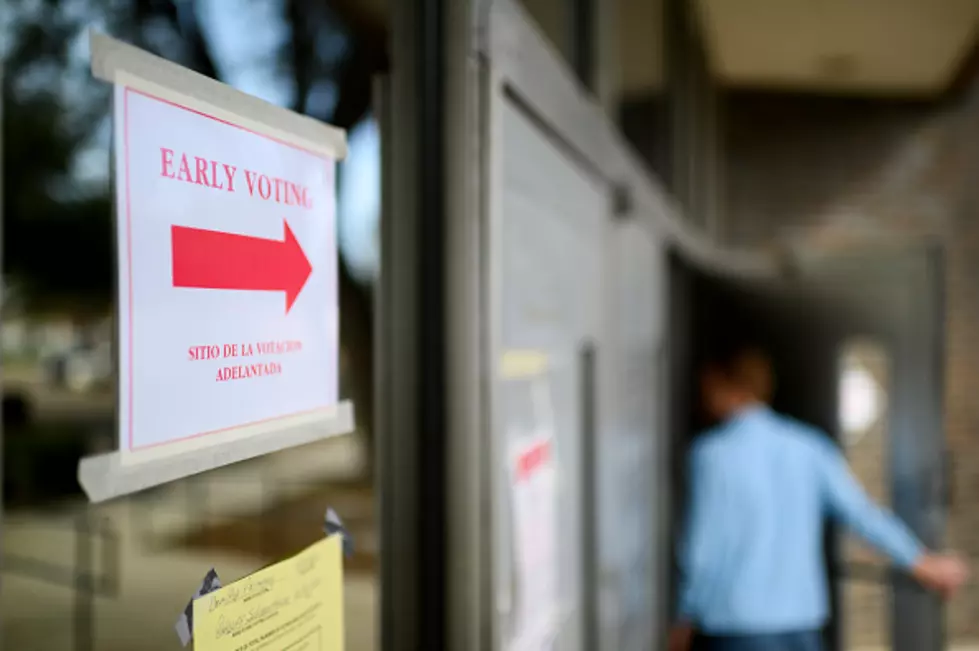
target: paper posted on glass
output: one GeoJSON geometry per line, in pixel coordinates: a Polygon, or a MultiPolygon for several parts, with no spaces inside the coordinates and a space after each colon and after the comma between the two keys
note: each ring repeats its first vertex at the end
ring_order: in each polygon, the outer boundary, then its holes
{"type": "Polygon", "coordinates": [[[196,599],[193,606],[194,647],[197,651],[342,651],[344,638],[343,621],[342,537],[337,534],[321,540],[297,555],[196,599]]]}
{"type": "Polygon", "coordinates": [[[517,566],[514,633],[508,646],[509,651],[541,651],[552,648],[558,624],[557,565],[555,526],[557,522],[556,464],[553,454],[553,436],[539,435],[524,440],[514,447],[511,465],[511,496],[514,513],[515,562],[517,566]]]}

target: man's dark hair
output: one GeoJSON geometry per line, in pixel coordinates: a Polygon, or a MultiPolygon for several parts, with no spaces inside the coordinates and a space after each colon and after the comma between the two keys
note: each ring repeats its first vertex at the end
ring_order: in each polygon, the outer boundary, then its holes
{"type": "Polygon", "coordinates": [[[711,342],[706,351],[703,367],[728,375],[735,371],[741,358],[747,353],[762,350],[762,346],[752,340],[734,336],[721,337],[711,342]]]}
{"type": "Polygon", "coordinates": [[[749,340],[728,341],[716,342],[707,357],[703,370],[717,374],[724,378],[751,391],[758,399],[767,402],[771,399],[773,388],[773,376],[770,359],[763,346],[749,340]]]}

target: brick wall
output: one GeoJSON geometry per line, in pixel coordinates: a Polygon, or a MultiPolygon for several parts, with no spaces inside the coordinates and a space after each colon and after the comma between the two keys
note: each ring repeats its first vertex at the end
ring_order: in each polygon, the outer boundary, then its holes
{"type": "MultiPolygon", "coordinates": [[[[784,232],[815,239],[854,233],[860,237],[897,234],[939,236],[946,245],[946,438],[956,460],[954,478],[957,496],[947,534],[949,545],[979,559],[979,365],[979,91],[937,104],[883,102],[797,97],[781,94],[733,94],[725,99],[726,212],[721,233],[730,244],[758,244],[784,232]]],[[[882,638],[885,595],[878,590],[855,585],[848,589],[849,637],[854,647],[887,642],[882,638]]],[[[957,643],[979,639],[979,590],[971,590],[949,606],[949,637],[957,643]]],[[[863,445],[851,452],[851,461],[866,481],[873,485],[884,471],[880,445],[863,445]]]]}
{"type": "MultiPolygon", "coordinates": [[[[890,504],[889,493],[890,474],[887,467],[888,449],[888,423],[886,415],[889,388],[888,383],[890,361],[886,348],[873,342],[857,341],[847,344],[841,352],[843,357],[841,368],[852,363],[869,372],[878,383],[881,416],[866,429],[853,432],[843,432],[844,448],[852,470],[871,496],[881,504],[890,504]]],[[[844,624],[845,649],[854,649],[880,647],[889,648],[890,632],[888,621],[888,589],[879,583],[858,579],[847,582],[843,590],[843,608],[847,615],[844,624]]],[[[884,564],[863,545],[853,539],[846,540],[843,551],[844,562],[862,564],[882,570],[884,564]]]]}

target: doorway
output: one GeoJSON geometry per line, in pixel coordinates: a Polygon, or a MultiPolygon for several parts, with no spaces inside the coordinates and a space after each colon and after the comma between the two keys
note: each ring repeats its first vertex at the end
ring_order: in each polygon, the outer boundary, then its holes
{"type": "MultiPolygon", "coordinates": [[[[944,522],[941,408],[942,313],[940,252],[926,246],[897,250],[825,254],[807,259],[796,276],[777,279],[738,279],[707,272],[675,255],[671,261],[669,289],[671,374],[672,532],[679,532],[687,480],[684,469],[688,442],[698,428],[696,374],[702,352],[718,337],[747,328],[753,339],[771,352],[778,377],[773,408],[818,427],[838,439],[871,495],[897,513],[929,547],[939,545],[944,522]]],[[[893,648],[898,651],[936,651],[942,647],[941,605],[902,576],[890,571],[829,528],[826,549],[832,587],[832,614],[827,630],[828,649],[847,651],[893,648]]],[[[668,593],[674,601],[676,572],[668,593]]]]}

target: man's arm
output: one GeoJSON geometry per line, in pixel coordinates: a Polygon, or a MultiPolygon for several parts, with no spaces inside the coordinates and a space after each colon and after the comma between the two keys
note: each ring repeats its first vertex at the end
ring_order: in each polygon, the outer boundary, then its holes
{"type": "Polygon", "coordinates": [[[695,444],[691,450],[688,464],[689,470],[688,478],[689,492],[685,528],[679,545],[678,558],[680,574],[678,616],[680,623],[694,624],[699,618],[705,591],[710,589],[712,568],[718,552],[716,548],[720,544],[718,535],[712,535],[711,529],[716,528],[722,515],[718,500],[724,495],[719,488],[722,482],[717,469],[711,468],[709,450],[702,444],[695,444]]]}
{"type": "Polygon", "coordinates": [[[925,553],[924,547],[904,523],[891,513],[875,504],[867,495],[850,471],[844,456],[834,444],[828,440],[821,444],[820,471],[824,500],[829,514],[880,552],[890,558],[896,566],[910,571],[925,553]]]}
{"type": "Polygon", "coordinates": [[[928,552],[904,524],[893,515],[874,504],[865,493],[850,472],[843,456],[832,443],[827,442],[824,448],[821,469],[825,497],[830,513],[884,554],[890,557],[896,565],[905,570],[921,584],[947,598],[953,596],[969,578],[971,572],[968,564],[955,554],[937,554],[928,552]]]}

